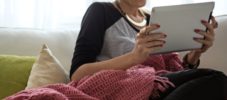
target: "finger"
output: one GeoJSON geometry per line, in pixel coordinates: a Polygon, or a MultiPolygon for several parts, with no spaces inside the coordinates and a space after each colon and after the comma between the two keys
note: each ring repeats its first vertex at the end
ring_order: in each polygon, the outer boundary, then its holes
{"type": "Polygon", "coordinates": [[[158,46],[162,46],[167,42],[159,40],[158,41],[154,41],[147,43],[146,42],[146,47],[149,48],[155,47],[158,46]]]}
{"type": "Polygon", "coordinates": [[[160,25],[158,24],[152,24],[148,26],[146,30],[146,33],[149,34],[151,32],[160,28],[160,25]]]}
{"type": "Polygon", "coordinates": [[[218,21],[216,21],[214,16],[211,16],[211,19],[212,23],[216,23],[218,21]]]}
{"type": "Polygon", "coordinates": [[[195,41],[202,44],[206,47],[211,47],[213,44],[213,42],[205,40],[202,38],[193,38],[195,41]]]}
{"type": "Polygon", "coordinates": [[[163,33],[151,33],[153,34],[149,34],[146,38],[147,38],[147,41],[160,40],[161,39],[162,40],[167,37],[167,35],[163,33]]]}
{"type": "Polygon", "coordinates": [[[156,40],[165,40],[163,39],[167,37],[168,36],[163,33],[151,33],[153,34],[149,34],[145,36],[146,35],[142,36],[137,36],[136,40],[138,44],[144,43],[156,40]]]}
{"type": "Polygon", "coordinates": [[[211,18],[212,23],[211,21],[211,23],[213,27],[213,28],[217,28],[218,27],[218,23],[213,15],[211,18]]]}
{"type": "Polygon", "coordinates": [[[146,28],[141,29],[140,34],[148,34],[152,31],[157,29],[161,27],[160,26],[159,24],[152,24],[145,27],[146,28]]]}
{"type": "Polygon", "coordinates": [[[205,39],[210,41],[214,41],[214,36],[211,35],[206,32],[199,29],[195,29],[195,31],[194,29],[195,33],[202,35],[205,39]]]}
{"type": "Polygon", "coordinates": [[[148,49],[150,53],[151,55],[152,53],[153,52],[159,50],[164,47],[162,46],[155,46],[157,47],[153,47],[148,49]]]}
{"type": "Polygon", "coordinates": [[[212,25],[210,24],[205,20],[201,20],[201,22],[207,29],[208,27],[209,34],[210,32],[213,36],[214,34],[214,29],[212,25]]]}
{"type": "Polygon", "coordinates": [[[147,42],[147,40],[143,38],[137,38],[136,40],[136,44],[140,44],[138,45],[143,44],[147,42]]]}
{"type": "MultiPolygon", "coordinates": [[[[165,42],[167,41],[163,38],[159,38],[161,39],[152,40],[155,41],[161,41],[165,42]]],[[[149,41],[147,42],[151,42],[153,41],[149,41]]]]}

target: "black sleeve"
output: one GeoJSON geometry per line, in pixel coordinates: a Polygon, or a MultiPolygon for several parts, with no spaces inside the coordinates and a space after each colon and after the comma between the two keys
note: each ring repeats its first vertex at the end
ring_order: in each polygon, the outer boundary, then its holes
{"type": "Polygon", "coordinates": [[[103,3],[99,3],[95,2],[97,3],[93,3],[87,10],[83,18],[80,32],[77,39],[71,66],[70,73],[70,79],[72,75],[81,65],[82,65],[86,63],[96,62],[96,58],[100,53],[102,49],[104,35],[105,33],[105,10],[103,5],[101,4],[103,3]]]}

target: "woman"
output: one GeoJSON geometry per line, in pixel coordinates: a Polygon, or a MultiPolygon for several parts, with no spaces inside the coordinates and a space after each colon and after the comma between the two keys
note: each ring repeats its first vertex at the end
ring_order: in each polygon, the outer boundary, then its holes
{"type": "Polygon", "coordinates": [[[195,100],[199,99],[208,100],[220,100],[224,98],[224,91],[220,91],[226,83],[226,76],[220,72],[208,69],[196,69],[199,65],[200,59],[199,61],[200,56],[206,52],[213,44],[215,34],[213,29],[217,28],[217,22],[213,16],[210,24],[205,20],[201,20],[201,24],[208,28],[207,32],[200,29],[193,30],[198,34],[206,38],[202,38],[194,37],[195,41],[204,45],[201,49],[191,50],[184,58],[182,63],[175,53],[150,56],[153,52],[163,47],[165,43],[166,34],[161,32],[152,32],[162,26],[157,23],[157,24],[148,25],[150,15],[139,9],[146,4],[146,0],[117,0],[113,3],[95,3],[90,6],[85,15],[83,20],[81,30],[76,45],[70,73],[71,79],[77,81],[88,75],[92,75],[103,70],[125,70],[139,64],[148,65],[152,67],[157,71],[171,71],[171,73],[160,74],[159,76],[168,78],[176,87],[169,88],[163,92],[159,92],[160,97],[154,99],[161,99],[166,98],[166,100],[195,100]],[[192,88],[196,85],[191,84],[190,82],[197,84],[208,83],[201,86],[201,88],[192,88]],[[210,92],[212,86],[216,86],[218,87],[213,89],[216,91],[210,92]]]}
{"type": "Polygon", "coordinates": [[[199,57],[212,46],[214,38],[214,28],[217,27],[214,17],[211,24],[204,20],[201,21],[203,25],[207,27],[208,31],[206,32],[199,29],[195,29],[195,32],[205,37],[205,39],[201,38],[195,38],[195,41],[204,44],[203,48],[197,50],[193,50],[186,55],[183,62],[180,61],[178,55],[175,53],[149,56],[153,51],[160,49],[165,43],[166,34],[161,32],[152,32],[162,26],[156,24],[148,25],[149,15],[138,9],[146,4],[146,0],[118,0],[113,3],[95,3],[90,6],[84,17],[80,33],[77,42],[70,73],[72,82],[68,84],[56,84],[28,90],[21,91],[16,94],[6,98],[5,100],[29,100],[27,99],[38,100],[44,99],[53,100],[132,100],[147,100],[145,99],[159,100],[224,100],[226,92],[227,77],[222,73],[214,70],[206,69],[196,69],[199,64],[199,57]]]}

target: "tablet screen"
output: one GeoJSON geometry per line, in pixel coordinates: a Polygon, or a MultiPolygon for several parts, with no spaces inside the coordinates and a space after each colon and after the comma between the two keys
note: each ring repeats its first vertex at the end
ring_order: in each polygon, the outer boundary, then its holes
{"type": "Polygon", "coordinates": [[[195,49],[203,47],[201,46],[203,45],[193,40],[193,37],[201,37],[201,35],[196,34],[193,29],[201,29],[206,30],[206,26],[202,25],[201,20],[203,19],[208,21],[212,12],[214,8],[214,2],[206,2],[204,3],[198,3],[179,5],[169,6],[155,7],[153,8],[151,13],[150,24],[155,23],[159,24],[161,26],[160,29],[154,31],[164,32],[167,36],[166,40],[165,38],[166,43],[163,47],[163,48],[159,50],[154,52],[153,54],[165,53],[183,51],[195,49]]]}

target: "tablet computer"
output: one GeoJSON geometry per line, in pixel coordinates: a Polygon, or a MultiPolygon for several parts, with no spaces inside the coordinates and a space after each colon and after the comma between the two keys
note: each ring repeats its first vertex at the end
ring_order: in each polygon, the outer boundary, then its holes
{"type": "Polygon", "coordinates": [[[202,19],[209,21],[213,10],[214,8],[214,2],[206,2],[202,3],[195,3],[179,5],[167,6],[153,7],[151,13],[150,24],[155,23],[159,24],[161,26],[160,29],[154,31],[163,32],[167,35],[166,40],[165,38],[166,43],[163,47],[163,48],[151,54],[156,54],[174,52],[185,51],[199,48],[203,47],[201,46],[203,45],[193,40],[193,37],[201,37],[201,35],[195,33],[193,29],[201,29],[206,30],[206,28],[201,22],[202,19]]]}

